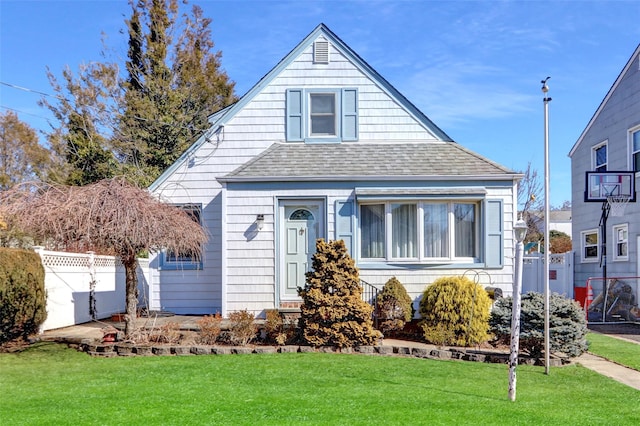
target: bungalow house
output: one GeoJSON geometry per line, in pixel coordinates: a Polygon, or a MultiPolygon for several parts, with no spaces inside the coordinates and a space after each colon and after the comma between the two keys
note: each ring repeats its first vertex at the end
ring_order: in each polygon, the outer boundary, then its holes
{"type": "Polygon", "coordinates": [[[236,103],[210,116],[210,127],[186,152],[150,186],[150,191],[164,200],[190,210],[211,235],[200,261],[176,253],[164,252],[152,256],[148,307],[183,314],[223,313],[246,309],[260,315],[267,309],[291,308],[300,305],[296,288],[303,286],[317,238],[343,239],[359,270],[362,281],[381,288],[390,277],[398,277],[416,302],[427,285],[440,276],[469,273],[484,285],[498,286],[509,294],[512,285],[513,263],[512,225],[515,220],[517,183],[521,176],[459,145],[429,119],[322,23],[317,27],[236,103]]]}
{"type": "MultiPolygon", "coordinates": [[[[574,282],[576,287],[585,287],[589,277],[635,277],[640,275],[640,204],[634,202],[636,185],[640,176],[640,45],[638,45],[570,151],[572,175],[572,234],[573,246],[576,251],[574,282]],[[609,212],[606,222],[602,222],[603,200],[607,192],[632,195],[621,216],[609,212]],[[612,182],[607,183],[594,173],[608,172],[614,174],[612,182]],[[591,177],[587,183],[587,171],[591,177]]],[[[636,305],[639,285],[637,279],[624,280],[633,290],[636,305]]],[[[597,290],[593,285],[595,297],[603,286],[601,281],[597,290]]]]}

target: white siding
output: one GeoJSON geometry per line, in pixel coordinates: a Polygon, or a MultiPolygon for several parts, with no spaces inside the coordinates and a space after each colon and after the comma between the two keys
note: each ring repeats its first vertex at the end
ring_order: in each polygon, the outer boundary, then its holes
{"type": "MultiPolygon", "coordinates": [[[[281,190],[268,191],[252,190],[229,190],[227,200],[228,225],[227,276],[228,312],[244,309],[252,310],[256,315],[263,315],[265,309],[278,308],[279,302],[277,295],[280,283],[276,258],[278,239],[276,235],[278,215],[277,203],[279,199],[289,199],[293,197],[313,199],[326,198],[326,236],[330,239],[335,239],[335,201],[347,199],[352,193],[352,189],[326,191],[322,190],[281,190]],[[252,233],[252,226],[257,214],[264,214],[265,218],[264,226],[261,231],[252,233]],[[253,204],[248,204],[246,200],[252,200],[253,204]]],[[[467,274],[471,279],[477,278],[474,271],[481,272],[477,277],[481,285],[500,287],[505,295],[511,294],[512,289],[514,244],[511,236],[514,215],[513,198],[513,188],[488,188],[487,199],[502,199],[504,216],[504,264],[502,268],[489,270],[460,268],[386,269],[360,269],[360,277],[367,282],[381,288],[388,279],[395,276],[405,285],[416,306],[425,288],[436,279],[443,276],[467,274]]]]}

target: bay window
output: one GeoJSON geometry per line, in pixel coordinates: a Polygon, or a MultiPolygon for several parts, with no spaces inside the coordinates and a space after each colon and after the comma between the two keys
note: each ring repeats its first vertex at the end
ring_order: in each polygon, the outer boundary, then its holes
{"type": "Polygon", "coordinates": [[[360,205],[360,259],[370,259],[425,262],[449,260],[459,260],[474,261],[480,257],[479,249],[480,243],[479,202],[438,202],[390,202],[360,205]]]}

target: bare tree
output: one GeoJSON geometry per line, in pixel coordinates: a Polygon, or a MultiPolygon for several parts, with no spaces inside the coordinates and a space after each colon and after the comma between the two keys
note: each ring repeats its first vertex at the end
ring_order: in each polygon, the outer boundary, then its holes
{"type": "Polygon", "coordinates": [[[538,224],[544,220],[543,206],[541,194],[543,188],[538,175],[537,170],[533,169],[531,163],[529,162],[526,169],[522,174],[525,175],[518,186],[518,210],[520,215],[527,225],[528,229],[525,242],[534,241],[539,241],[542,237],[538,224]]]}
{"type": "Polygon", "coordinates": [[[126,301],[125,334],[130,335],[135,326],[137,303],[137,257],[143,251],[155,251],[166,249],[200,258],[203,244],[208,240],[204,229],[185,212],[178,208],[162,202],[154,197],[147,191],[131,184],[120,176],[80,187],[41,184],[17,186],[0,194],[0,216],[8,227],[14,227],[24,231],[48,245],[59,249],[90,250],[118,256],[124,265],[126,278],[126,301]]]}

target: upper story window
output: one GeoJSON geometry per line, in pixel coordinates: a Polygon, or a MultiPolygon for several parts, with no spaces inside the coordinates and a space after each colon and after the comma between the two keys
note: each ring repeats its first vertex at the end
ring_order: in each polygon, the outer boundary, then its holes
{"type": "Polygon", "coordinates": [[[597,145],[592,148],[592,167],[594,171],[607,171],[608,154],[607,151],[607,142],[604,142],[598,145],[597,145]]]}
{"type": "Polygon", "coordinates": [[[330,142],[353,141],[358,140],[358,91],[354,88],[345,88],[341,89],[287,89],[286,94],[286,140],[290,142],[330,142]]]}
{"type": "MultiPolygon", "coordinates": [[[[192,253],[183,253],[166,250],[161,254],[161,269],[168,270],[173,270],[202,269],[203,266],[202,259],[198,258],[192,253]]],[[[202,206],[199,204],[183,204],[178,206],[187,213],[192,220],[199,224],[202,224],[202,206]]]]}
{"type": "Polygon", "coordinates": [[[336,136],[337,132],[336,93],[310,93],[310,103],[309,119],[310,125],[310,137],[323,136],[336,136]]]}
{"type": "Polygon", "coordinates": [[[630,136],[631,160],[631,164],[632,170],[636,172],[640,172],[640,129],[635,129],[637,130],[632,131],[630,136]]]}

